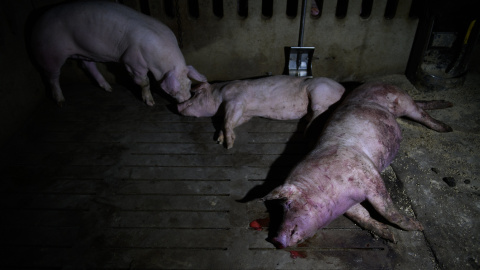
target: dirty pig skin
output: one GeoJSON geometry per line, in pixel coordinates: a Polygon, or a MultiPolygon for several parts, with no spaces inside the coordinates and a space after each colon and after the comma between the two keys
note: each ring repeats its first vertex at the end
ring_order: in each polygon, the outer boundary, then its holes
{"type": "Polygon", "coordinates": [[[190,100],[177,105],[179,113],[186,116],[203,117],[210,117],[215,115],[222,105],[225,110],[223,130],[220,130],[217,141],[222,144],[226,143],[227,148],[233,148],[235,137],[234,128],[244,123],[255,116],[280,120],[299,119],[307,114],[309,106],[313,113],[310,122],[340,99],[345,90],[343,86],[329,78],[302,78],[283,75],[277,75],[258,79],[242,80],[210,84],[204,83],[193,89],[194,95],[190,100]]]}
{"type": "Polygon", "coordinates": [[[152,18],[120,4],[102,1],[104,2],[83,2],[69,3],[56,6],[49,10],[41,16],[32,29],[31,46],[33,55],[43,72],[52,91],[53,97],[60,106],[65,100],[59,82],[60,70],[67,58],[79,59],[98,84],[107,91],[111,91],[111,87],[101,74],[97,68],[95,62],[122,62],[132,78],[141,88],[143,101],[150,106],[155,105],[150,90],[150,83],[147,74],[149,70],[157,81],[163,80],[161,84],[163,90],[178,101],[182,102],[190,98],[190,90],[191,82],[189,78],[203,82],[207,81],[205,77],[199,73],[191,66],[186,66],[185,60],[177,44],[175,36],[167,26],[152,18]]]}
{"type": "Polygon", "coordinates": [[[340,215],[344,214],[362,227],[385,239],[395,241],[393,234],[386,225],[371,218],[368,212],[360,203],[366,200],[387,220],[405,230],[424,230],[418,221],[399,212],[390,198],[380,174],[393,160],[399,149],[401,138],[400,127],[396,121],[397,117],[406,116],[438,132],[448,132],[453,131],[449,126],[429,116],[423,109],[438,109],[453,106],[447,101],[415,101],[405,92],[397,87],[380,83],[368,83],[359,87],[349,94],[333,113],[313,150],[291,171],[284,184],[273,190],[264,200],[276,200],[271,203],[280,203],[284,212],[283,219],[277,232],[272,234],[267,240],[279,248],[292,246],[314,235],[316,231],[325,226],[340,215]]]}

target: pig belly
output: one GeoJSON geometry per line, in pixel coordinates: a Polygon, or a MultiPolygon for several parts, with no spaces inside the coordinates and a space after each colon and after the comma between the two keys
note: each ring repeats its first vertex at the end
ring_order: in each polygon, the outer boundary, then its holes
{"type": "Polygon", "coordinates": [[[250,103],[247,110],[251,113],[245,113],[249,116],[256,116],[279,120],[292,120],[299,119],[306,115],[308,111],[308,105],[309,103],[307,95],[301,97],[297,96],[292,96],[284,98],[279,97],[272,99],[266,101],[261,103],[256,103],[253,107],[250,103]]]}

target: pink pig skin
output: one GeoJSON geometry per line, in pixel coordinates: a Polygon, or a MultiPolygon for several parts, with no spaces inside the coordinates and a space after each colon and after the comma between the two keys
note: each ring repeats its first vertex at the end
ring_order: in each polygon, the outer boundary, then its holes
{"type": "Polygon", "coordinates": [[[179,113],[186,116],[203,117],[210,117],[215,115],[222,104],[225,108],[224,127],[220,132],[217,142],[222,143],[226,140],[227,148],[233,147],[235,136],[233,129],[255,116],[281,120],[298,119],[306,115],[310,106],[313,113],[310,122],[340,99],[345,90],[343,86],[329,78],[314,78],[310,79],[281,75],[249,80],[239,80],[212,84],[204,83],[194,89],[194,97],[186,102],[177,105],[179,113]]]}
{"type": "Polygon", "coordinates": [[[292,246],[314,235],[316,231],[327,225],[333,220],[344,213],[350,218],[364,228],[386,239],[395,241],[394,236],[386,225],[371,218],[368,212],[360,203],[366,200],[387,220],[405,230],[424,230],[418,221],[399,212],[391,200],[380,174],[393,160],[399,148],[401,139],[401,133],[396,117],[406,116],[438,132],[448,132],[452,130],[449,126],[431,117],[422,109],[437,109],[453,106],[449,102],[437,101],[416,102],[404,91],[394,86],[377,83],[369,83],[361,86],[348,95],[333,113],[315,147],[292,171],[283,184],[272,191],[264,200],[278,200],[285,211],[278,232],[267,239],[279,248],[292,246]]]}
{"type": "Polygon", "coordinates": [[[206,78],[190,66],[186,66],[184,58],[177,44],[175,36],[167,26],[152,18],[120,4],[105,1],[101,2],[75,2],[60,5],[52,8],[42,15],[36,23],[32,31],[31,45],[33,54],[44,73],[51,88],[54,99],[61,105],[65,101],[59,83],[60,70],[67,58],[81,59],[83,66],[87,69],[102,88],[111,92],[111,87],[98,70],[94,62],[119,62],[123,63],[135,82],[142,88],[142,98],[150,106],[154,105],[154,101],[150,91],[150,83],[147,74],[150,70],[157,81],[163,79],[161,86],[165,91],[179,102],[187,100],[190,96],[190,88],[191,82],[189,77],[198,81],[206,82],[206,78]]]}

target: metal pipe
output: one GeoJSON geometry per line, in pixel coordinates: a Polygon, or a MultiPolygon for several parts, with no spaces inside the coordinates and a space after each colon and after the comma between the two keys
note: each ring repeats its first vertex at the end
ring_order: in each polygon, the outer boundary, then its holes
{"type": "Polygon", "coordinates": [[[304,28],[305,23],[306,7],[306,0],[303,0],[302,3],[302,9],[301,18],[300,29],[299,34],[298,47],[303,47],[304,28]]]}

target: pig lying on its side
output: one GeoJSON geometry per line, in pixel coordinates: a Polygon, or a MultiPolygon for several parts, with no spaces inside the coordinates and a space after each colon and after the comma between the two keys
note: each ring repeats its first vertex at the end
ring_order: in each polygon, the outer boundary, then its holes
{"type": "Polygon", "coordinates": [[[142,89],[142,99],[150,106],[154,105],[154,101],[150,91],[150,83],[147,74],[150,70],[157,81],[163,79],[160,87],[180,103],[190,98],[191,78],[199,81],[206,82],[206,78],[190,66],[186,66],[184,58],[177,44],[175,36],[167,26],[152,18],[120,4],[103,1],[104,2],[81,2],[62,4],[51,9],[41,16],[32,30],[31,46],[33,55],[44,72],[52,91],[53,97],[61,106],[65,102],[59,82],[60,70],[67,58],[80,59],[85,67],[102,88],[111,92],[111,87],[98,70],[94,62],[122,62],[134,80],[142,89]]]}
{"type": "Polygon", "coordinates": [[[203,117],[210,117],[215,115],[222,104],[225,106],[224,127],[220,132],[217,141],[222,144],[225,138],[227,148],[231,148],[234,144],[235,136],[233,129],[255,116],[281,120],[294,119],[299,119],[307,114],[309,105],[313,113],[310,123],[319,115],[328,109],[328,107],[340,99],[344,91],[344,87],[338,83],[328,78],[314,78],[310,79],[280,75],[250,80],[239,80],[213,84],[203,83],[194,90],[194,97],[186,102],[177,105],[179,113],[186,116],[203,117]]]}
{"type": "Polygon", "coordinates": [[[331,116],[315,148],[292,170],[285,183],[272,191],[264,200],[277,200],[283,205],[284,217],[276,236],[266,239],[279,248],[292,246],[314,235],[316,231],[325,226],[344,213],[359,225],[383,238],[395,241],[393,235],[386,225],[372,219],[367,211],[360,203],[366,200],[387,220],[405,230],[424,230],[418,221],[403,214],[397,210],[388,193],[380,174],[393,160],[400,146],[401,132],[396,117],[406,116],[438,132],[446,132],[453,131],[450,127],[428,115],[423,109],[436,109],[450,107],[451,103],[443,101],[416,102],[404,91],[394,86],[377,83],[369,83],[361,86],[348,95],[331,116]]]}

